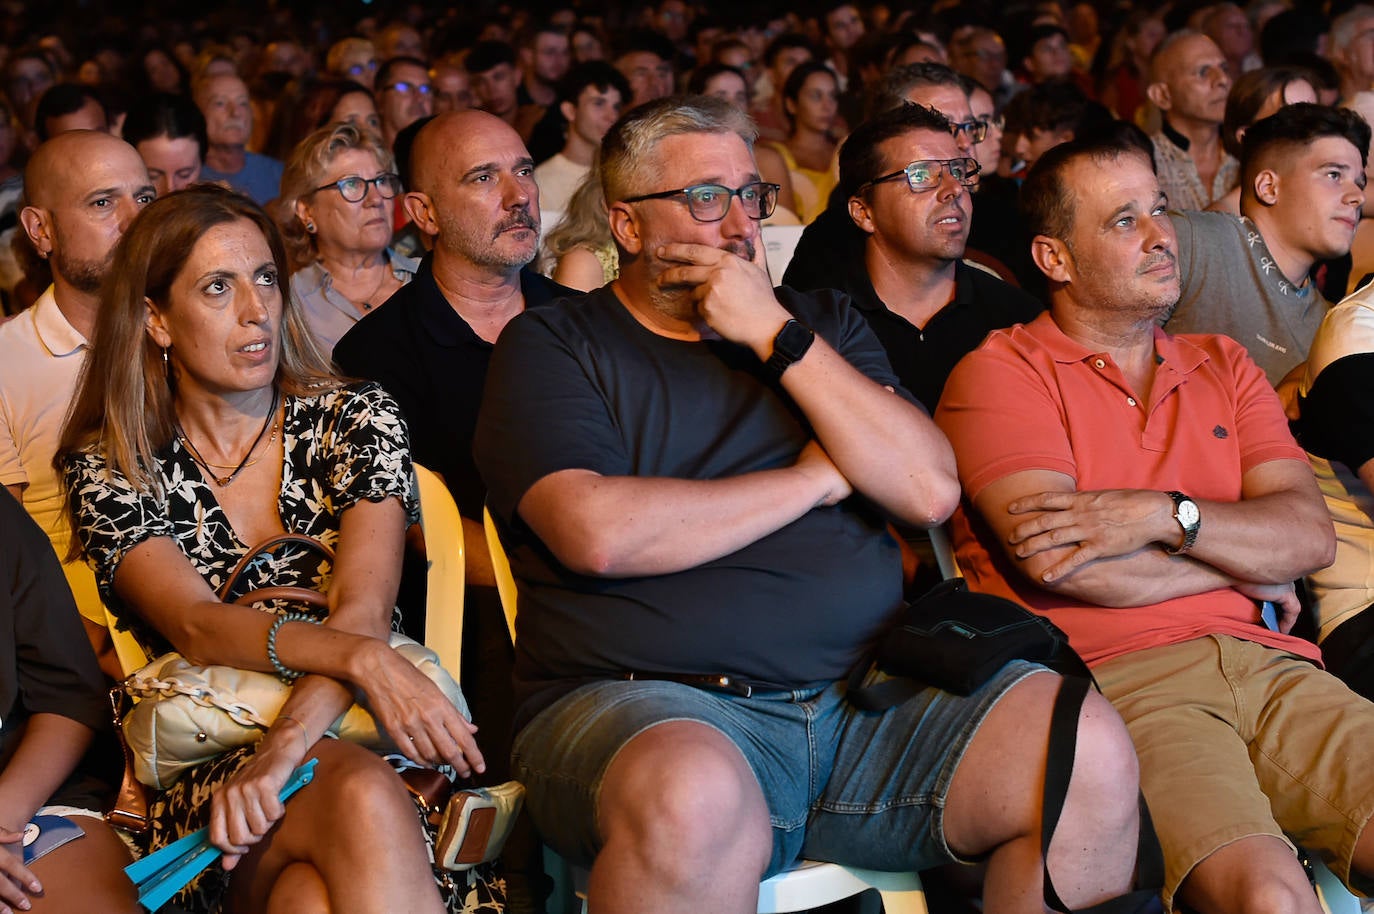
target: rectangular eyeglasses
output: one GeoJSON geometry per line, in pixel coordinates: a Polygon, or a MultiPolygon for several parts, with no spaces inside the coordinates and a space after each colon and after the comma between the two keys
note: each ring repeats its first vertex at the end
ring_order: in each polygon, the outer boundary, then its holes
{"type": "Polygon", "coordinates": [[[767,219],[775,210],[780,185],[764,182],[753,182],[736,189],[717,184],[701,184],[675,190],[646,194],[625,198],[622,202],[631,203],[655,199],[666,199],[681,196],[685,198],[690,215],[699,222],[708,223],[718,222],[724,219],[728,213],[733,199],[738,197],[746,215],[753,220],[767,219]]]}
{"type": "Polygon", "coordinates": [[[918,193],[932,190],[940,184],[942,171],[948,171],[951,177],[965,187],[973,186],[981,169],[976,159],[966,157],[946,160],[919,160],[911,163],[901,170],[876,178],[859,187],[860,192],[871,186],[905,177],[911,191],[918,193]]]}

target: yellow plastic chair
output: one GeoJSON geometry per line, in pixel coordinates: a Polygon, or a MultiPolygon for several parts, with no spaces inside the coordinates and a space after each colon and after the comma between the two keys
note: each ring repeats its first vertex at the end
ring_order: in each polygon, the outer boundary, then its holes
{"type": "Polygon", "coordinates": [[[512,643],[516,641],[516,629],[515,624],[517,605],[517,589],[508,558],[489,509],[484,506],[483,517],[485,534],[497,585],[498,595],[502,605],[512,643]]]}
{"type": "Polygon", "coordinates": [[[111,637],[118,661],[125,676],[129,675],[146,665],[150,659],[142,647],[129,631],[123,631],[116,628],[116,620],[107,607],[104,610],[107,628],[111,637]]]}
{"type": "Polygon", "coordinates": [[[439,656],[442,666],[457,680],[461,680],[461,650],[464,606],[465,568],[464,538],[460,514],[450,492],[437,473],[414,463],[418,484],[421,521],[427,560],[426,645],[439,656]]]}
{"type": "MultiPolygon", "coordinates": [[[[759,887],[758,914],[781,914],[808,910],[857,895],[869,889],[879,891],[886,914],[929,914],[918,873],[889,873],[842,866],[837,864],[804,860],[798,862],[791,868],[762,882],[759,887]]],[[[498,586],[498,591],[512,636],[514,641],[516,607],[516,587],[508,559],[490,511],[484,508],[484,527],[498,586]]],[[[569,865],[583,914],[588,912],[586,889],[588,871],[569,865]]]]}

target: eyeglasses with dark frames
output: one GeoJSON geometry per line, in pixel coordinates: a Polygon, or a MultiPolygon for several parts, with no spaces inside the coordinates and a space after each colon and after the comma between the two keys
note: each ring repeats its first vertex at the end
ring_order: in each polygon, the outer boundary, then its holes
{"type": "Polygon", "coordinates": [[[752,220],[763,220],[771,216],[776,206],[780,185],[764,182],[753,182],[734,189],[718,184],[701,184],[679,189],[624,198],[622,202],[633,203],[648,200],[684,197],[690,214],[697,222],[710,223],[722,221],[728,213],[733,199],[738,197],[746,215],[752,220]]]}
{"type": "Polygon", "coordinates": [[[401,94],[406,95],[417,93],[422,96],[426,96],[432,93],[432,86],[426,83],[415,83],[399,81],[382,87],[382,91],[393,90],[401,94]]]}
{"type": "Polygon", "coordinates": [[[957,138],[962,133],[966,133],[970,141],[974,144],[982,143],[986,138],[989,129],[988,123],[976,118],[972,120],[960,122],[951,122],[950,127],[951,134],[957,138]]]}
{"type": "Polygon", "coordinates": [[[942,173],[946,170],[954,180],[966,187],[973,186],[981,169],[977,159],[963,157],[947,160],[919,160],[911,163],[901,170],[879,177],[865,183],[858,188],[859,193],[869,187],[901,178],[905,178],[911,191],[917,193],[933,190],[941,183],[942,173]]]}
{"type": "Polygon", "coordinates": [[[370,179],[355,175],[346,176],[334,182],[315,188],[313,192],[317,192],[332,189],[337,190],[346,202],[355,203],[362,201],[366,197],[369,184],[375,188],[383,199],[392,199],[401,191],[401,181],[396,173],[384,173],[370,179]]]}

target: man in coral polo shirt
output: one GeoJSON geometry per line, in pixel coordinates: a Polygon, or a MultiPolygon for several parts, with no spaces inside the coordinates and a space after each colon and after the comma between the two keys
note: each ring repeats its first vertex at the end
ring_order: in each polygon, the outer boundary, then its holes
{"type": "Polygon", "coordinates": [[[1299,610],[1290,581],[1331,561],[1335,539],[1315,483],[1264,375],[1236,341],[1213,335],[1168,336],[1154,324],[1180,294],[1175,235],[1149,157],[1137,145],[1114,141],[1064,144],[1042,157],[1023,188],[1035,260],[1050,282],[1050,311],[1028,324],[995,333],[955,368],[936,416],[954,446],[965,497],[954,527],[959,561],[973,589],[1004,595],[1048,616],[1065,630],[1128,725],[1140,758],[1141,778],[1166,858],[1165,900],[1208,912],[1320,910],[1286,832],[1328,860],[1336,873],[1367,893],[1374,887],[1374,839],[1364,827],[1374,812],[1374,783],[1362,773],[1374,746],[1374,707],[1315,666],[1316,646],[1286,634],[1299,610]],[[1259,601],[1271,601],[1278,608],[1267,627],[1259,601]]]}

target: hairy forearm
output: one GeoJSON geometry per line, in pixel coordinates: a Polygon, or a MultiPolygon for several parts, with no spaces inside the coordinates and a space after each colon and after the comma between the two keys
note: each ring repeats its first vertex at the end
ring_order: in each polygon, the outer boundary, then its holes
{"type": "Polygon", "coordinates": [[[1326,566],[1334,559],[1335,537],[1332,522],[1322,499],[1300,492],[1277,492],[1263,497],[1231,503],[1199,502],[1202,524],[1195,544],[1189,555],[1240,581],[1264,584],[1289,582],[1326,566]]]}
{"type": "Polygon", "coordinates": [[[93,735],[92,731],[79,722],[52,713],[38,713],[30,718],[18,747],[0,776],[0,826],[13,831],[19,831],[47,801],[73,771],[89,745],[93,735]]]}
{"type": "Polygon", "coordinates": [[[783,373],[783,386],[809,419],[821,444],[853,487],[903,523],[926,527],[943,522],[958,504],[959,488],[952,449],[942,432],[920,410],[859,372],[819,337],[805,356],[783,373]]]}
{"type": "Polygon", "coordinates": [[[1096,560],[1055,581],[1044,581],[1036,568],[1021,567],[1037,585],[1056,593],[1089,603],[1118,608],[1150,605],[1164,601],[1233,586],[1237,581],[1214,567],[1186,556],[1170,556],[1160,548],[1148,547],[1128,555],[1096,560]]]}
{"type": "Polygon", "coordinates": [[[690,568],[736,551],[798,519],[824,500],[825,490],[798,466],[714,480],[692,480],[652,477],[608,477],[584,471],[564,471],[538,481],[520,502],[519,513],[564,565],[577,573],[609,577],[666,574],[690,568]]]}
{"type": "Polygon", "coordinates": [[[1246,475],[1241,502],[1198,502],[1201,519],[1195,542],[1184,558],[1167,553],[1183,546],[1184,534],[1171,497],[1163,491],[1138,489],[1072,491],[1068,477],[1047,471],[1023,471],[988,486],[977,499],[978,506],[997,532],[1009,557],[1037,584],[1107,605],[1138,605],[1144,593],[1159,599],[1231,586],[1253,589],[1284,585],[1330,560],[1335,537],[1309,469],[1295,461],[1277,461],[1259,466],[1246,475]]]}

